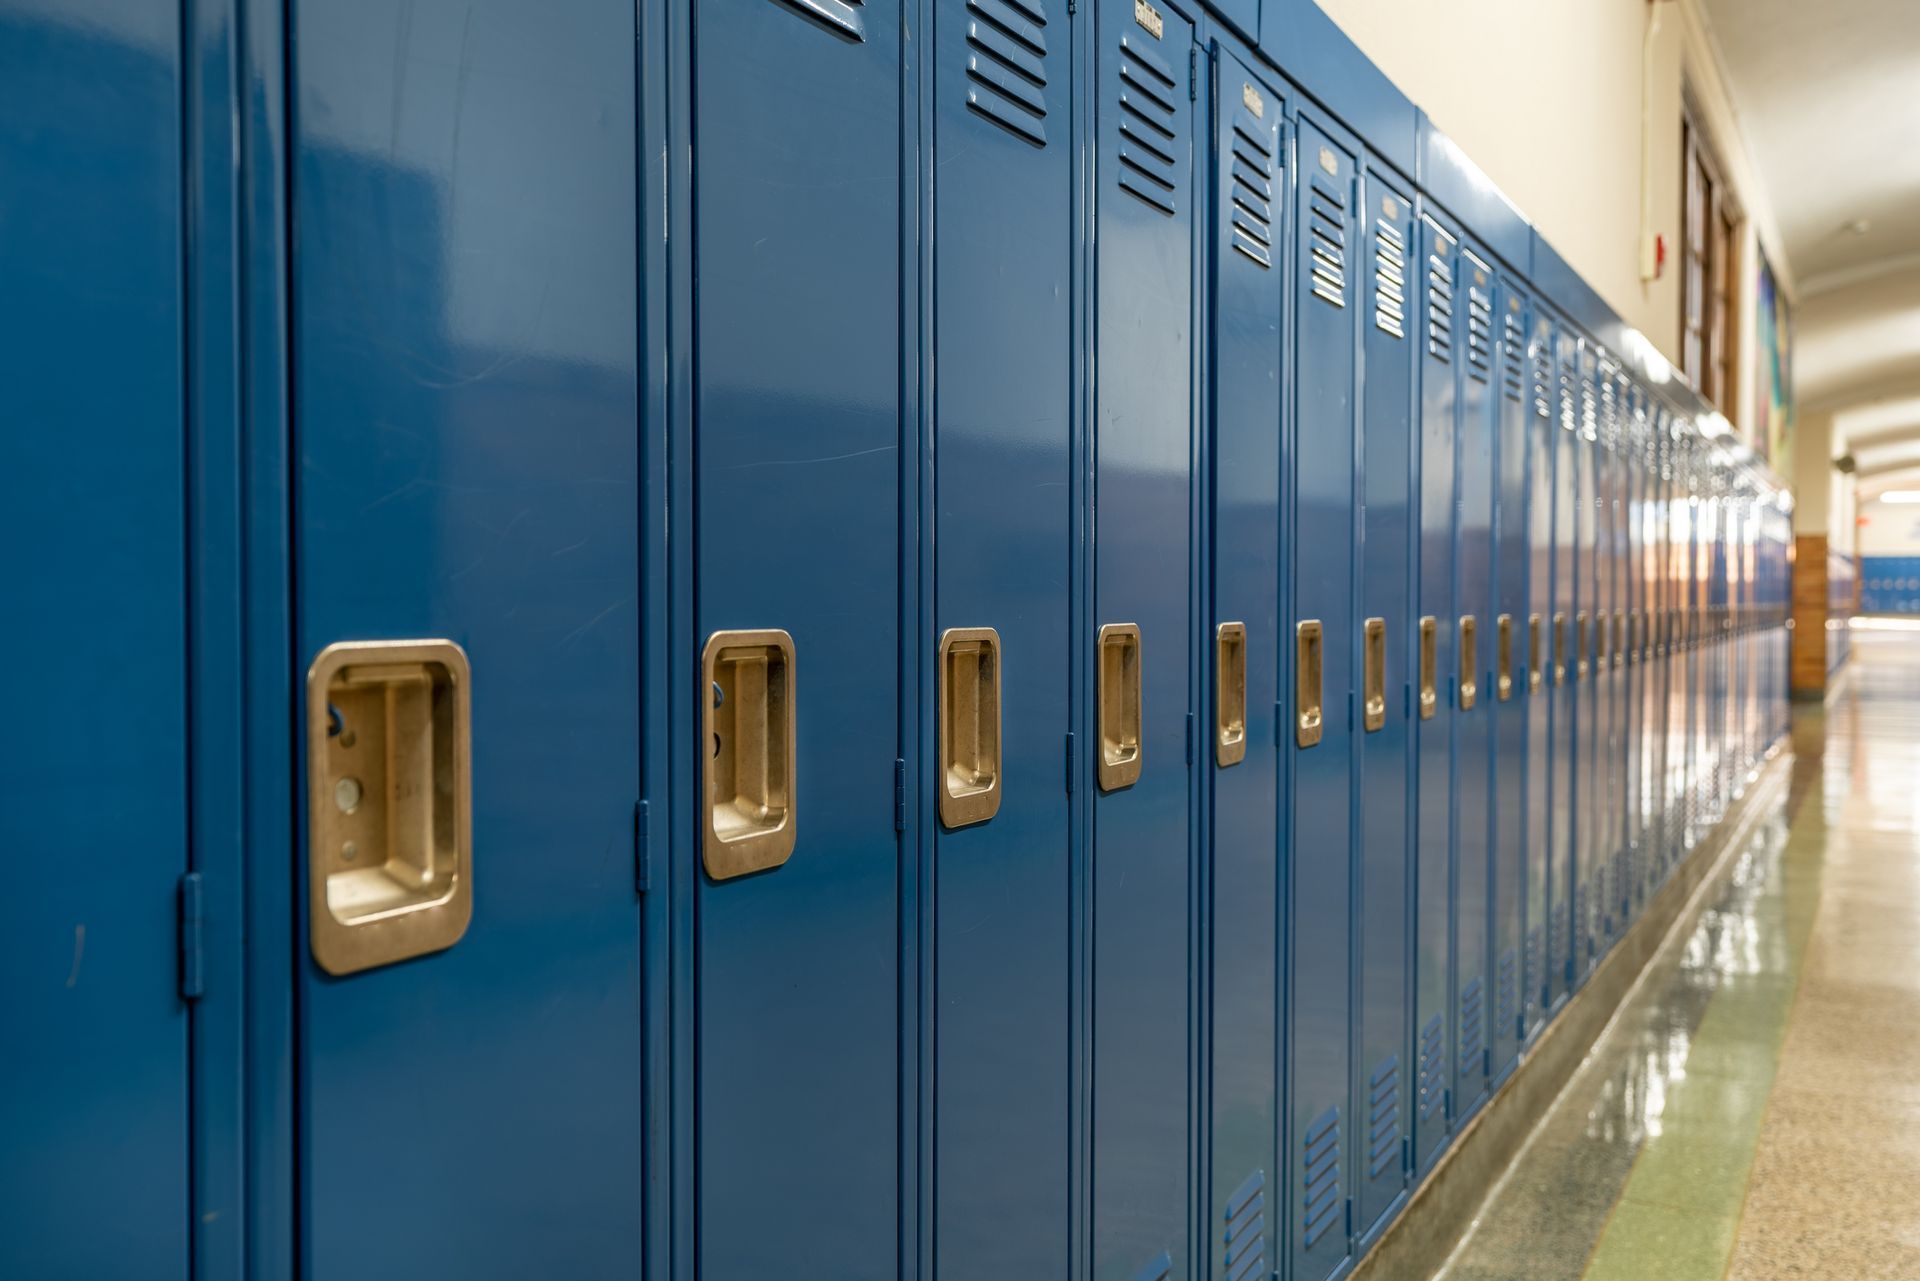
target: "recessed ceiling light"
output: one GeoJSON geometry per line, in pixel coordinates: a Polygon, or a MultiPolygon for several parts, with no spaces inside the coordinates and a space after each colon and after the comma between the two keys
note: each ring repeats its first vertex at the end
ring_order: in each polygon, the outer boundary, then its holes
{"type": "Polygon", "coordinates": [[[1878,498],[1880,502],[1890,504],[1920,504],[1920,490],[1897,490],[1884,493],[1878,498]]]}

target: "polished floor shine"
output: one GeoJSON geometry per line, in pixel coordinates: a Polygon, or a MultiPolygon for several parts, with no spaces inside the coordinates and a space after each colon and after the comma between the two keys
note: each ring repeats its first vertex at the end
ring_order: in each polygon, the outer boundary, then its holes
{"type": "Polygon", "coordinates": [[[1827,706],[1795,709],[1790,782],[1706,890],[1712,901],[1688,937],[1666,948],[1479,1214],[1473,1229],[1438,1275],[1450,1281],[1769,1281],[1773,1278],[1920,1279],[1920,633],[1864,633],[1855,637],[1853,664],[1827,706]]]}

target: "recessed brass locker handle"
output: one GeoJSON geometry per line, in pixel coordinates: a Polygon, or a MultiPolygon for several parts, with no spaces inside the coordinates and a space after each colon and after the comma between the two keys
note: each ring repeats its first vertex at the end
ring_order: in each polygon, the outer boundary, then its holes
{"type": "Polygon", "coordinates": [[[1386,655],[1386,623],[1383,617],[1365,619],[1363,635],[1363,728],[1365,732],[1376,732],[1384,727],[1386,715],[1385,677],[1386,655]]]}
{"type": "Polygon", "coordinates": [[[1587,674],[1589,670],[1587,654],[1589,619],[1588,611],[1577,611],[1575,623],[1575,652],[1574,679],[1576,683],[1587,674]]]}
{"type": "Polygon", "coordinates": [[[1139,781],[1142,765],[1142,685],[1140,632],[1136,623],[1109,624],[1100,628],[1097,639],[1096,698],[1098,709],[1099,755],[1097,763],[1097,784],[1102,791],[1114,791],[1139,781]]]}
{"type": "Polygon", "coordinates": [[[1322,624],[1317,620],[1305,620],[1296,624],[1296,743],[1299,748],[1309,748],[1321,742],[1323,731],[1322,674],[1322,624]]]}
{"type": "Polygon", "coordinates": [[[472,913],[470,669],[464,650],[450,640],[332,643],[316,657],[307,678],[310,947],[316,962],[330,974],[343,975],[448,948],[463,936],[472,913]]]}
{"type": "Polygon", "coordinates": [[[1512,618],[1510,614],[1500,614],[1496,621],[1496,696],[1498,701],[1508,701],[1511,697],[1513,684],[1512,675],[1512,618]]]}
{"type": "Polygon", "coordinates": [[[1642,659],[1641,649],[1643,641],[1642,618],[1638,609],[1629,611],[1627,622],[1627,649],[1626,660],[1629,665],[1637,665],[1642,659]]]}
{"type": "Polygon", "coordinates": [[[1459,670],[1458,675],[1458,705],[1462,711],[1474,709],[1477,697],[1477,652],[1476,641],[1477,621],[1474,616],[1468,615],[1458,619],[1459,670]]]}
{"type": "Polygon", "coordinates": [[[1000,806],[1002,786],[1002,711],[1000,641],[994,628],[951,628],[942,633],[938,658],[941,785],[938,803],[941,822],[951,829],[992,819],[1000,806]]]}
{"type": "Polygon", "coordinates": [[[703,862],[709,876],[719,881],[777,867],[788,860],[795,847],[797,815],[796,759],[797,689],[794,642],[785,630],[716,631],[703,652],[700,698],[703,709],[705,784],[703,862]]]}
{"type": "Polygon", "coordinates": [[[1246,628],[1242,622],[1224,622],[1216,627],[1216,763],[1223,768],[1240,763],[1246,756],[1246,628]]]}
{"type": "Polygon", "coordinates": [[[1553,616],[1553,685],[1558,686],[1563,684],[1567,675],[1566,652],[1566,617],[1564,611],[1557,611],[1553,616]]]}
{"type": "Polygon", "coordinates": [[[1423,616],[1418,622],[1419,706],[1419,717],[1423,720],[1432,718],[1437,712],[1437,619],[1433,616],[1423,616]]]}
{"type": "Polygon", "coordinates": [[[1528,681],[1528,691],[1530,696],[1536,693],[1542,686],[1543,681],[1542,670],[1542,617],[1538,612],[1529,614],[1528,681]]]}

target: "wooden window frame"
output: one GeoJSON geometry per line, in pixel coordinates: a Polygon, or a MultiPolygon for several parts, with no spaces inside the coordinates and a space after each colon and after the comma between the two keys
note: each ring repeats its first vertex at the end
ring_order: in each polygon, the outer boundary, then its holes
{"type": "Polygon", "coordinates": [[[1683,94],[1681,160],[1680,315],[1682,370],[1691,386],[1723,413],[1732,412],[1739,365],[1739,316],[1742,214],[1726,182],[1709,134],[1699,124],[1700,114],[1683,94]]]}

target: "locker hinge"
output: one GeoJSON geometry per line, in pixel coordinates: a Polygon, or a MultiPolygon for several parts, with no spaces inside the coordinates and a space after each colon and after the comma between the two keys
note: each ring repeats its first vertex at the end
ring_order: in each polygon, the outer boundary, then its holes
{"type": "Polygon", "coordinates": [[[894,765],[894,829],[898,834],[906,830],[906,763],[903,758],[896,758],[894,765]]]}
{"type": "Polygon", "coordinates": [[[1072,731],[1065,734],[1064,749],[1065,788],[1068,795],[1075,791],[1075,779],[1077,771],[1077,751],[1076,736],[1072,731]]]}
{"type": "Polygon", "coordinates": [[[1196,722],[1194,713],[1190,712],[1186,714],[1185,729],[1185,762],[1189,765],[1193,763],[1194,749],[1195,727],[1196,722]]]}
{"type": "Polygon", "coordinates": [[[181,876],[178,887],[179,993],[184,1000],[197,1000],[204,995],[204,958],[203,943],[204,897],[202,873],[190,872],[181,876]]]}
{"type": "Polygon", "coordinates": [[[644,895],[649,894],[651,887],[650,819],[648,800],[643,799],[636,802],[634,819],[635,889],[637,894],[644,895]]]}
{"type": "Polygon", "coordinates": [[[1197,68],[1198,54],[1197,47],[1190,47],[1189,54],[1189,96],[1191,102],[1197,99],[1198,66],[1197,68]]]}

